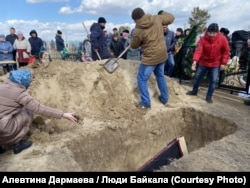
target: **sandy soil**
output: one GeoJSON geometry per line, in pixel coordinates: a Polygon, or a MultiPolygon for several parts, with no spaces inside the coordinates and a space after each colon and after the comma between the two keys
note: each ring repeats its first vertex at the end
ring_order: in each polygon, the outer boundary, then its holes
{"type": "MultiPolygon", "coordinates": [[[[110,74],[101,66],[106,60],[87,63],[58,61],[52,61],[48,67],[30,68],[36,77],[28,91],[31,95],[43,104],[64,110],[66,112],[74,112],[81,117],[80,123],[72,123],[64,119],[59,120],[37,115],[32,125],[32,133],[29,139],[33,141],[33,146],[15,155],[11,149],[0,156],[0,171],[135,171],[167,145],[172,140],[180,136],[184,136],[186,141],[189,154],[173,162],[167,166],[163,166],[159,171],[250,171],[250,125],[249,106],[244,105],[241,99],[226,93],[222,95],[214,95],[214,104],[208,104],[204,101],[206,89],[200,89],[198,97],[185,95],[190,86],[181,85],[174,79],[166,78],[168,83],[171,107],[166,107],[158,101],[159,92],[153,75],[149,81],[149,89],[152,100],[152,110],[146,110],[136,109],[135,104],[140,100],[136,80],[137,67],[140,63],[127,60],[119,60],[119,67],[114,73],[110,74]]],[[[4,81],[8,75],[0,76],[0,82],[4,81]]]]}

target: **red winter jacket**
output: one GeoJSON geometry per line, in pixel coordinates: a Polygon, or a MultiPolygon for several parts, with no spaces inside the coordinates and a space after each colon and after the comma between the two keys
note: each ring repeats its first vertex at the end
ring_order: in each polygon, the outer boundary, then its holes
{"type": "Polygon", "coordinates": [[[193,56],[193,61],[195,61],[199,64],[203,66],[212,67],[218,67],[221,65],[226,65],[229,59],[230,55],[230,48],[227,40],[225,36],[220,33],[217,33],[217,35],[213,37],[209,37],[207,33],[207,31],[204,36],[199,40],[193,56]]]}

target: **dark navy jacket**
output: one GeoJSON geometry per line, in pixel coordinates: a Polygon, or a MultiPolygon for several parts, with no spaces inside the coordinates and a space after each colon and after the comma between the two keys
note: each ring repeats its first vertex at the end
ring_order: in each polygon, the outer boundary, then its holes
{"type": "Polygon", "coordinates": [[[31,55],[34,55],[38,57],[38,55],[40,51],[42,46],[43,46],[43,42],[41,38],[39,38],[36,34],[36,37],[31,37],[30,36],[29,41],[31,45],[31,55]]]}
{"type": "Polygon", "coordinates": [[[95,62],[95,60],[99,60],[97,54],[94,50],[94,49],[98,49],[99,54],[102,60],[103,59],[107,59],[111,58],[111,55],[108,49],[107,42],[106,44],[106,39],[102,28],[100,24],[94,22],[90,28],[91,35],[90,33],[91,42],[92,58],[95,62]]]}
{"type": "Polygon", "coordinates": [[[57,51],[59,51],[60,52],[61,50],[62,52],[65,47],[64,40],[61,36],[57,35],[56,35],[55,39],[56,41],[56,45],[57,51]]]}

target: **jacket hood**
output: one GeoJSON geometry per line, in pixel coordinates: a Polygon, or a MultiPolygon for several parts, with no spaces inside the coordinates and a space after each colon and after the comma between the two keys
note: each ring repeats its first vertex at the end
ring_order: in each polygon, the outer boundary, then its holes
{"type": "Polygon", "coordinates": [[[31,30],[30,32],[30,36],[32,36],[32,33],[35,33],[38,38],[38,35],[36,31],[37,30],[31,30]]]}
{"type": "Polygon", "coordinates": [[[150,28],[153,24],[154,19],[152,15],[146,14],[145,15],[141,17],[142,18],[136,20],[136,27],[140,28],[141,29],[145,29],[150,28]]]}
{"type": "Polygon", "coordinates": [[[27,90],[30,85],[32,75],[30,70],[13,70],[15,71],[11,71],[9,77],[9,79],[13,82],[23,85],[27,90]]]}

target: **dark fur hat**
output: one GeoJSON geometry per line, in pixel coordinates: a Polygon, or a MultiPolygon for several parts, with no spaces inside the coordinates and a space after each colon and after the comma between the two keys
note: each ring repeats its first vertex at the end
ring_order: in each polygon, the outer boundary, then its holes
{"type": "Polygon", "coordinates": [[[127,29],[125,29],[121,32],[125,33],[129,33],[129,30],[127,29]]]}

